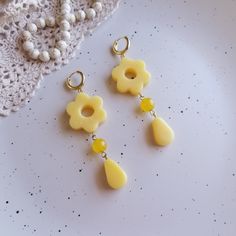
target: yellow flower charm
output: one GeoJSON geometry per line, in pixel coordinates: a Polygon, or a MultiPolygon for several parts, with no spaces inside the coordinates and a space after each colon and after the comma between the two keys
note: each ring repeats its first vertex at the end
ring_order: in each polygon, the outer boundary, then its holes
{"type": "Polygon", "coordinates": [[[119,92],[124,93],[129,92],[133,95],[138,95],[142,90],[144,86],[148,83],[151,76],[149,72],[145,69],[145,65],[144,61],[140,60],[135,60],[129,59],[124,57],[123,59],[122,57],[120,64],[113,69],[112,72],[112,76],[113,80],[117,82],[117,88],[119,92]]]}
{"type": "Polygon", "coordinates": [[[91,133],[95,131],[101,122],[102,123],[106,118],[106,112],[103,108],[103,101],[101,97],[97,96],[90,96],[85,93],[80,92],[76,97],[75,101],[69,103],[66,110],[70,117],[69,123],[72,128],[77,130],[82,129],[89,133],[91,133]]]}

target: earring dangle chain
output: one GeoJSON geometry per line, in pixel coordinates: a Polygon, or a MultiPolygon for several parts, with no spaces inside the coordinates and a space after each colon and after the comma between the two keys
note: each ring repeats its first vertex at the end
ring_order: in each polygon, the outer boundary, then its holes
{"type": "Polygon", "coordinates": [[[146,70],[146,66],[144,61],[140,60],[136,60],[130,59],[125,56],[130,46],[130,41],[128,37],[124,36],[114,41],[112,48],[113,53],[120,56],[121,60],[119,65],[113,68],[112,73],[112,78],[117,84],[117,90],[121,93],[129,93],[134,96],[138,96],[140,103],[140,107],[141,111],[145,112],[149,112],[153,118],[152,125],[154,139],[156,144],[160,146],[165,146],[169,144],[173,141],[174,137],[174,132],[164,119],[157,115],[156,111],[154,110],[155,106],[154,102],[150,97],[145,97],[142,93],[143,88],[150,82],[151,74],[146,70]],[[125,47],[119,51],[118,45],[121,40],[125,40],[125,47]]]}
{"type": "Polygon", "coordinates": [[[70,102],[67,106],[66,110],[69,116],[70,116],[69,123],[71,127],[76,130],[83,130],[91,135],[92,142],[91,147],[94,153],[99,154],[104,160],[104,166],[107,182],[110,187],[114,189],[118,189],[122,187],[126,184],[127,180],[127,176],[123,169],[113,160],[109,158],[106,152],[107,144],[105,140],[101,138],[97,138],[95,132],[101,123],[106,120],[107,114],[103,106],[103,101],[101,97],[97,96],[90,96],[82,91],[85,83],[85,76],[81,71],[77,70],[71,74],[66,78],[66,86],[71,90],[76,90],[78,93],[74,101],[70,102]],[[73,84],[72,79],[76,75],[80,75],[80,81],[77,85],[73,84]]]}

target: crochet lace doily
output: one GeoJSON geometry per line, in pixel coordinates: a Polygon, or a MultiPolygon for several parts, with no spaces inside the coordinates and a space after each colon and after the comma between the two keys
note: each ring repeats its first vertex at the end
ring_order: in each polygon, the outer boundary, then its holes
{"type": "Polygon", "coordinates": [[[16,0],[0,0],[0,21],[6,20],[6,18],[13,16],[15,16],[20,13],[25,12],[31,8],[37,8],[39,1],[40,0],[20,0],[22,1],[16,0]]]}
{"type": "MultiPolygon", "coordinates": [[[[60,69],[62,65],[67,64],[70,59],[74,57],[76,49],[78,49],[84,37],[84,35],[96,28],[99,24],[110,16],[118,6],[119,0],[102,0],[103,10],[92,20],[87,20],[73,24],[71,31],[71,38],[67,49],[59,60],[43,63],[29,59],[27,55],[23,52],[20,34],[28,22],[32,22],[41,16],[44,17],[49,15],[56,16],[59,10],[59,0],[23,0],[24,4],[20,4],[18,0],[13,0],[6,4],[6,6],[1,8],[0,23],[0,115],[8,116],[11,111],[16,111],[27,102],[28,102],[33,95],[44,75],[56,70],[60,69]],[[14,8],[14,4],[18,4],[18,8],[14,8]]],[[[48,50],[50,45],[55,45],[55,36],[59,31],[59,27],[54,28],[48,28],[40,30],[36,33],[33,39],[37,48],[48,50]]],[[[93,0],[72,0],[72,10],[85,9],[92,5],[93,0]]]]}

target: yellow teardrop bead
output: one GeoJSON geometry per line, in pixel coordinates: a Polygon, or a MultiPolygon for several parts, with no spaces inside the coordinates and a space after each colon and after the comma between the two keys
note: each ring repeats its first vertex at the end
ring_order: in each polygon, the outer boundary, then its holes
{"type": "Polygon", "coordinates": [[[165,146],[169,144],[173,141],[174,137],[174,132],[170,126],[168,125],[166,121],[159,117],[157,117],[152,121],[152,125],[154,137],[156,144],[160,146],[165,146]]]}
{"type": "Polygon", "coordinates": [[[125,172],[122,169],[116,162],[109,158],[105,160],[104,163],[105,172],[107,180],[109,186],[114,189],[118,189],[122,187],[126,184],[127,180],[127,176],[125,172]]]}

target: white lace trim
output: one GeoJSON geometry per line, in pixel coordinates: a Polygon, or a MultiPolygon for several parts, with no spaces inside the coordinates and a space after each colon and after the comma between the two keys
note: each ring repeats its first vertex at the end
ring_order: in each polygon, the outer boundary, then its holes
{"type": "Polygon", "coordinates": [[[23,12],[27,12],[30,8],[34,8],[35,10],[37,8],[39,4],[39,0],[20,0],[22,1],[16,0],[2,0],[4,1],[0,2],[0,20],[2,21],[7,18],[10,17],[15,16],[23,12]]]}
{"type": "MultiPolygon", "coordinates": [[[[35,92],[44,74],[48,74],[53,71],[60,69],[63,64],[67,64],[71,58],[73,58],[75,54],[75,50],[78,49],[83,39],[85,34],[95,29],[99,24],[110,16],[118,6],[119,0],[102,0],[103,10],[92,20],[86,20],[83,22],[74,24],[71,31],[71,39],[68,48],[61,58],[57,61],[52,61],[45,63],[43,63],[29,59],[23,51],[20,37],[20,33],[27,23],[34,21],[40,16],[53,15],[55,16],[57,11],[59,10],[58,0],[43,0],[39,2],[38,7],[30,8],[27,10],[27,14],[23,13],[22,12],[16,15],[8,17],[8,20],[0,21],[0,115],[9,115],[11,111],[16,111],[23,105],[28,102],[35,92]]],[[[48,28],[41,30],[34,36],[34,41],[38,48],[48,50],[45,45],[54,45],[55,37],[59,29],[57,28],[48,28]]],[[[83,9],[91,6],[92,1],[86,0],[78,1],[72,1],[72,5],[73,9],[83,9]]]]}

